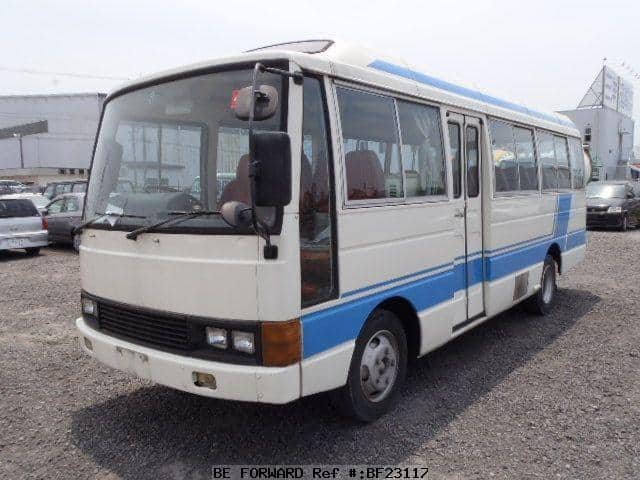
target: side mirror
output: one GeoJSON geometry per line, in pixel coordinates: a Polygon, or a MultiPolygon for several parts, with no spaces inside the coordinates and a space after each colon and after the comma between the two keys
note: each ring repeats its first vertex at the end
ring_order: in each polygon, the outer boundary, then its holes
{"type": "Polygon", "coordinates": [[[254,156],[255,204],[259,207],[282,207],[289,204],[291,200],[291,147],[289,135],[284,132],[254,132],[253,137],[254,156]]]}
{"type": "MultiPolygon", "coordinates": [[[[254,115],[254,120],[264,120],[272,117],[276,112],[279,100],[277,88],[267,85],[260,85],[257,89],[259,93],[256,95],[254,115]]],[[[234,94],[233,102],[235,115],[238,119],[246,121],[249,117],[252,101],[252,87],[248,86],[241,89],[234,94]]]]}
{"type": "Polygon", "coordinates": [[[44,216],[45,216],[49,214],[49,210],[46,208],[44,209],[43,209],[41,213],[43,217],[44,216]]]}
{"type": "Polygon", "coordinates": [[[252,221],[251,207],[242,202],[236,201],[230,201],[224,203],[221,208],[221,215],[224,221],[230,225],[236,227],[247,227],[251,225],[252,221]]]}

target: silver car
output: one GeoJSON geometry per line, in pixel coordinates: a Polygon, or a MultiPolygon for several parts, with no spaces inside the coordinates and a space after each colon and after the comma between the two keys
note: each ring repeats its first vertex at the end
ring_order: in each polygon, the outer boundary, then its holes
{"type": "Polygon", "coordinates": [[[0,199],[0,250],[15,249],[25,249],[28,255],[37,255],[41,247],[48,245],[48,236],[46,219],[40,215],[35,206],[29,199],[0,199]]]}

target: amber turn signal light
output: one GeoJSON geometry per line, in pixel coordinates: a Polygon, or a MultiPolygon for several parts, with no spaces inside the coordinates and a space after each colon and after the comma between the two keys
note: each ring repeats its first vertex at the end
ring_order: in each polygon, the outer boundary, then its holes
{"type": "Polygon", "coordinates": [[[299,319],[282,322],[262,322],[262,352],[263,364],[266,366],[287,366],[299,362],[301,358],[301,328],[299,319]]]}

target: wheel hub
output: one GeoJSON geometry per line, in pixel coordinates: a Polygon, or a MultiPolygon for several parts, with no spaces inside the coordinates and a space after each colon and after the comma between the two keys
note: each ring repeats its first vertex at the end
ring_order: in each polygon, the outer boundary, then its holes
{"type": "Polygon", "coordinates": [[[361,384],[365,394],[370,401],[378,402],[387,397],[395,382],[398,370],[398,360],[399,356],[397,342],[392,333],[386,330],[377,332],[369,339],[363,353],[360,369],[361,373],[361,384]]]}

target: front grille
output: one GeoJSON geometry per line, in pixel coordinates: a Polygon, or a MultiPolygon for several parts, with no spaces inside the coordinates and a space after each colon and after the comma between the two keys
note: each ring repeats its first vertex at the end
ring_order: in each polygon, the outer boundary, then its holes
{"type": "Polygon", "coordinates": [[[144,311],[130,309],[123,305],[114,306],[99,302],[98,309],[99,329],[136,341],[179,350],[189,350],[191,345],[189,324],[185,318],[163,315],[153,314],[144,311]]]}
{"type": "Polygon", "coordinates": [[[607,206],[596,206],[594,207],[587,207],[587,212],[603,212],[607,211],[609,207],[607,206]]]}

